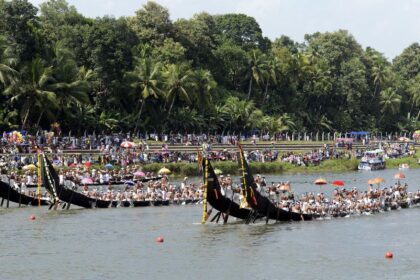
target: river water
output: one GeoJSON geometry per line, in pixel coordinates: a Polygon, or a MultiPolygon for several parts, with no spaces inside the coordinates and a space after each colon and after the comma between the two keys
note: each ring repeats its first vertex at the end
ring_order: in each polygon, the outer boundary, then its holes
{"type": "MultiPolygon", "coordinates": [[[[420,244],[420,207],[393,211],[376,215],[305,222],[270,224],[261,223],[245,225],[232,219],[229,224],[200,224],[202,206],[172,206],[160,207],[107,209],[72,209],[68,211],[49,211],[45,208],[13,208],[0,210],[0,279],[418,279],[420,274],[419,256],[420,244]],[[383,258],[388,250],[395,254],[392,260],[383,258]],[[164,243],[155,243],[156,236],[164,236],[164,243]],[[36,221],[29,220],[30,215],[36,215],[36,221]]],[[[337,179],[344,180],[349,187],[357,186],[361,188],[367,187],[366,180],[379,176],[385,178],[387,186],[394,183],[393,176],[395,169],[386,171],[276,176],[266,176],[269,182],[290,180],[295,192],[312,191],[319,192],[319,187],[312,185],[313,180],[320,176],[330,180],[337,179]]],[[[406,170],[407,180],[411,191],[420,187],[420,170],[406,170]]],[[[324,186],[322,191],[329,192],[332,187],[324,186]]]]}

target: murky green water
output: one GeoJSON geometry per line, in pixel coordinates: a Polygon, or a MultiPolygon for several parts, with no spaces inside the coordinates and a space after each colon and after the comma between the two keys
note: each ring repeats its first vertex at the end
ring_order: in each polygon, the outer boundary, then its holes
{"type": "MultiPolygon", "coordinates": [[[[247,225],[233,221],[229,225],[213,224],[201,225],[201,206],[175,206],[169,207],[126,208],[114,209],[76,209],[53,212],[43,208],[0,209],[0,279],[418,279],[420,272],[419,260],[420,238],[420,207],[389,212],[384,214],[319,221],[266,225],[262,223],[247,225]],[[388,260],[383,257],[387,250],[394,252],[394,259],[388,260]],[[161,234],[165,239],[165,243],[156,243],[155,238],[161,234]],[[28,220],[31,214],[38,216],[35,221],[28,220]]],[[[366,180],[379,176],[386,179],[386,186],[394,183],[393,176],[395,169],[376,172],[322,174],[327,180],[338,179],[344,180],[349,187],[367,188],[366,180]]],[[[286,176],[266,176],[269,182],[290,180],[295,192],[312,191],[319,192],[319,188],[311,183],[321,174],[286,176]]],[[[406,170],[407,181],[412,191],[420,187],[420,170],[406,170]]],[[[324,186],[323,191],[330,190],[328,186],[324,186]]]]}

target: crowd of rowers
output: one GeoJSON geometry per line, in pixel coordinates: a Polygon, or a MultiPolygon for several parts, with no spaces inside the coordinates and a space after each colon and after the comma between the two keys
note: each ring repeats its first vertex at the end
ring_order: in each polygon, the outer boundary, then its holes
{"type": "MultiPolygon", "coordinates": [[[[97,179],[90,184],[83,183],[83,174],[79,174],[74,171],[65,171],[61,170],[59,174],[59,183],[75,191],[80,192],[88,197],[106,201],[168,201],[175,204],[182,204],[197,203],[203,200],[204,186],[202,185],[197,186],[195,182],[188,182],[188,177],[185,177],[183,181],[178,185],[170,183],[167,176],[165,175],[159,177],[155,176],[151,173],[146,173],[142,180],[116,181],[125,178],[133,178],[133,176],[126,175],[120,170],[114,178],[112,172],[100,172],[101,176],[93,177],[97,179]]],[[[24,176],[17,176],[13,173],[9,176],[3,175],[2,180],[8,183],[15,189],[29,196],[36,197],[37,192],[35,187],[37,180],[36,174],[28,173],[24,176]]],[[[48,195],[46,192],[41,195],[46,198],[48,195]]]]}
{"type": "Polygon", "coordinates": [[[405,208],[411,205],[416,204],[420,201],[420,190],[414,193],[407,191],[407,185],[401,185],[397,183],[393,186],[385,188],[370,188],[365,191],[361,191],[356,188],[348,190],[344,189],[340,190],[338,189],[334,190],[331,199],[327,198],[323,193],[315,194],[311,193],[307,194],[302,194],[299,200],[294,201],[293,196],[283,195],[280,200],[279,207],[286,209],[290,209],[295,212],[307,214],[311,214],[322,217],[329,216],[343,216],[359,214],[371,214],[383,211],[394,210],[400,207],[405,208]]]}
{"type": "MultiPolygon", "coordinates": [[[[284,210],[298,213],[315,215],[319,217],[334,216],[343,216],[355,214],[369,214],[390,209],[405,208],[420,201],[420,190],[413,193],[407,191],[407,185],[397,182],[394,186],[383,188],[371,186],[366,190],[360,190],[356,188],[348,189],[334,189],[330,198],[323,193],[304,193],[299,196],[292,192],[290,182],[268,184],[263,176],[257,175],[255,181],[261,194],[266,196],[275,204],[284,210]]],[[[79,191],[89,197],[107,201],[169,201],[176,204],[191,203],[199,203],[203,201],[204,193],[204,183],[189,182],[188,176],[184,178],[180,184],[170,183],[167,176],[163,176],[157,180],[144,181],[133,178],[134,169],[128,168],[117,171],[110,170],[92,171],[85,170],[86,174],[74,170],[60,171],[59,175],[60,183],[79,191]],[[92,176],[94,185],[82,184],[85,176],[92,176]],[[124,180],[132,179],[124,184],[117,186],[110,184],[113,180],[124,180]]],[[[28,172],[24,175],[18,176],[13,173],[9,176],[8,181],[12,186],[28,195],[35,196],[36,190],[25,187],[36,184],[37,180],[36,174],[28,172]]],[[[236,202],[243,205],[244,199],[240,185],[234,183],[233,179],[228,173],[227,177],[220,174],[219,179],[223,194],[232,198],[236,202]]],[[[153,173],[146,173],[143,178],[154,177],[153,173]]]]}
{"type": "MultiPolygon", "coordinates": [[[[188,177],[184,178],[183,182],[178,186],[175,184],[170,184],[166,175],[159,180],[145,182],[137,181],[132,185],[126,185],[121,189],[117,189],[111,185],[106,186],[92,187],[83,186],[81,192],[87,196],[93,198],[106,201],[168,201],[175,204],[180,204],[197,203],[203,200],[204,189],[203,185],[198,186],[194,183],[187,183],[188,177]]],[[[73,181],[65,181],[66,184],[71,184],[72,188],[77,188],[73,181]]]]}
{"type": "MultiPolygon", "coordinates": [[[[324,193],[304,193],[299,196],[295,195],[291,190],[290,182],[274,183],[273,181],[270,186],[265,182],[265,178],[258,175],[255,179],[257,186],[257,190],[263,195],[267,197],[278,207],[286,211],[290,211],[303,214],[309,214],[318,217],[342,217],[352,215],[367,215],[383,211],[394,210],[400,208],[406,208],[420,202],[420,190],[413,193],[407,191],[408,186],[399,182],[395,183],[393,186],[382,188],[370,185],[368,190],[360,190],[357,188],[347,189],[343,189],[336,188],[332,193],[331,197],[327,197],[324,193]]],[[[226,178],[221,177],[221,186],[227,196],[231,190],[234,201],[243,204],[244,198],[239,186],[232,187],[230,176],[226,178]]]]}

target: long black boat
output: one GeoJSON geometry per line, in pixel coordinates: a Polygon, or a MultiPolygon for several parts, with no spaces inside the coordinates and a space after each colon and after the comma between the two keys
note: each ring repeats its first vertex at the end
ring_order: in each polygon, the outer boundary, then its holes
{"type": "MultiPolygon", "coordinates": [[[[1,206],[3,206],[5,200],[13,202],[18,204],[21,205],[38,206],[38,198],[26,195],[20,192],[7,183],[2,181],[0,181],[0,192],[1,202],[1,206]]],[[[41,198],[40,201],[40,205],[44,206],[50,204],[50,200],[45,198],[41,198]]],[[[8,208],[8,203],[7,206],[8,208]]]]}
{"type": "MultiPolygon", "coordinates": [[[[162,176],[156,176],[154,177],[147,177],[139,179],[122,181],[112,181],[107,183],[103,183],[103,184],[96,182],[87,184],[83,184],[81,185],[89,187],[104,186],[120,186],[125,185],[130,181],[134,183],[141,182],[145,182],[154,181],[162,179],[162,176]]],[[[35,184],[30,184],[25,186],[27,187],[25,188],[35,188],[39,187],[35,184]]]]}
{"type": "Polygon", "coordinates": [[[45,165],[45,175],[44,182],[47,190],[53,193],[51,194],[61,201],[68,203],[67,209],[71,204],[86,208],[107,208],[111,206],[111,201],[107,201],[93,198],[89,197],[66,186],[59,184],[59,178],[57,173],[51,163],[45,155],[43,155],[43,161],[45,165]]]}
{"type": "MultiPolygon", "coordinates": [[[[219,211],[213,219],[214,221],[215,218],[219,219],[222,212],[225,216],[225,223],[229,215],[240,219],[247,220],[255,213],[251,210],[246,208],[242,208],[235,202],[230,198],[227,197],[222,194],[220,184],[216,174],[215,173],[213,168],[208,159],[204,158],[202,160],[202,164],[204,176],[204,180],[206,187],[207,202],[215,209],[219,211]]],[[[211,213],[207,212],[207,216],[211,213]]]]}
{"type": "Polygon", "coordinates": [[[290,211],[287,211],[278,207],[267,198],[259,193],[251,170],[248,165],[244,157],[243,151],[241,147],[239,146],[240,151],[238,157],[238,161],[241,168],[242,174],[242,186],[247,202],[249,206],[260,214],[266,217],[266,222],[271,219],[278,221],[293,221],[312,220],[313,216],[311,215],[298,213],[290,211]]]}
{"type": "MultiPolygon", "coordinates": [[[[59,184],[59,178],[57,173],[49,160],[44,155],[43,157],[45,165],[45,177],[44,181],[45,183],[46,189],[50,191],[52,195],[57,197],[57,199],[66,203],[68,209],[70,204],[73,204],[81,207],[88,208],[97,208],[120,207],[144,207],[153,205],[154,206],[165,206],[169,205],[169,200],[143,201],[132,201],[128,200],[116,201],[102,200],[89,197],[77,191],[65,186],[59,184]]],[[[162,177],[154,177],[152,178],[148,178],[142,179],[143,182],[147,181],[160,179],[162,177]]]]}

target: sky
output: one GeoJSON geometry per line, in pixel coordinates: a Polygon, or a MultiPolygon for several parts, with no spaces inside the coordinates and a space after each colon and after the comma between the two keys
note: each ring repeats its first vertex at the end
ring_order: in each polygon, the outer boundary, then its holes
{"type": "MultiPolygon", "coordinates": [[[[304,34],[310,34],[318,31],[323,32],[345,29],[349,31],[363,47],[372,47],[382,53],[390,60],[399,54],[412,43],[420,41],[420,0],[286,0],[157,0],[156,2],[169,9],[172,21],[181,18],[191,18],[194,14],[205,11],[211,14],[242,13],[254,17],[260,25],[264,35],[273,40],[283,35],[287,35],[297,42],[304,42],[304,34]]],[[[100,17],[105,15],[122,16],[131,16],[146,3],[146,0],[67,0],[68,3],[75,6],[79,12],[88,17],[100,17]]],[[[37,6],[45,0],[28,0],[37,6]]]]}

